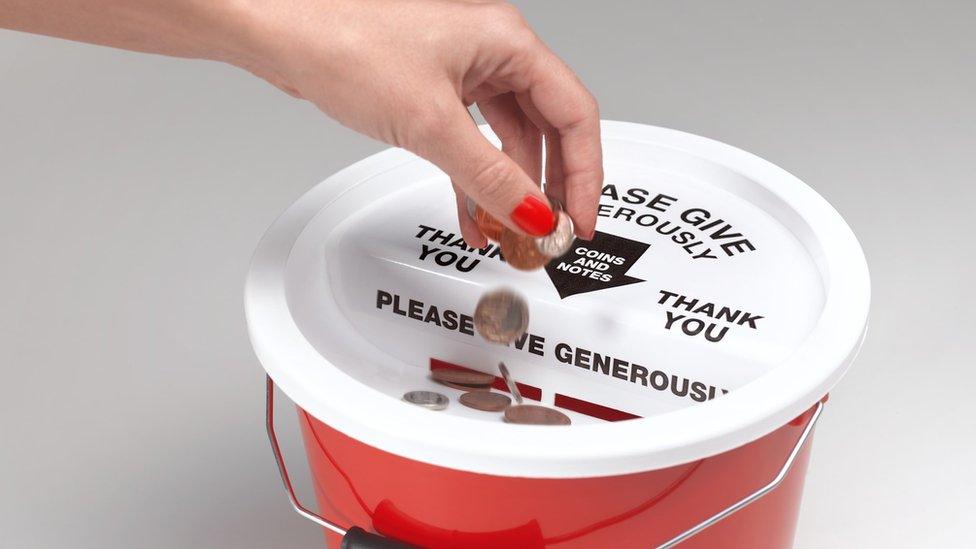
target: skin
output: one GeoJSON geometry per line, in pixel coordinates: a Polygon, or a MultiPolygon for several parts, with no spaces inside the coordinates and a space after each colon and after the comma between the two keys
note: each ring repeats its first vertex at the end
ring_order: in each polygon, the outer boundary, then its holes
{"type": "Polygon", "coordinates": [[[598,105],[574,73],[542,43],[516,9],[504,2],[468,0],[0,0],[0,27],[138,51],[230,63],[259,76],[294,97],[310,101],[330,117],[355,130],[428,159],[450,176],[457,196],[459,224],[467,243],[480,248],[488,243],[466,211],[465,200],[468,195],[510,229],[522,232],[508,216],[528,194],[544,198],[540,185],[544,168],[547,194],[565,204],[581,238],[592,238],[603,177],[598,105]],[[480,134],[467,108],[475,103],[503,144],[499,152],[480,134]],[[542,148],[546,149],[546,166],[542,166],[542,148]]]}

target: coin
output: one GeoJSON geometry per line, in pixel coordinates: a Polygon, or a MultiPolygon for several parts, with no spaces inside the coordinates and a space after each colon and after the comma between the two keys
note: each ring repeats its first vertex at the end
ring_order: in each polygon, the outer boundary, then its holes
{"type": "Polygon", "coordinates": [[[510,423],[532,425],[570,425],[571,421],[569,417],[557,410],[543,406],[523,404],[507,407],[504,413],[504,421],[510,423]]]}
{"type": "Polygon", "coordinates": [[[549,235],[535,239],[536,246],[540,253],[550,258],[555,258],[564,255],[571,247],[575,239],[574,232],[574,226],[572,221],[568,214],[561,210],[557,211],[557,221],[556,228],[549,235]]]}
{"type": "Polygon", "coordinates": [[[499,393],[489,392],[469,392],[459,396],[459,402],[467,407],[479,410],[495,412],[505,410],[511,403],[511,399],[507,396],[499,393]]]}
{"type": "Polygon", "coordinates": [[[434,380],[440,382],[446,382],[458,385],[471,386],[487,386],[494,382],[495,376],[485,373],[473,371],[440,368],[430,371],[430,377],[434,380]]]}
{"type": "Polygon", "coordinates": [[[502,288],[488,292],[482,295],[476,307],[473,319],[476,330],[486,340],[497,343],[507,344],[512,342],[525,333],[528,325],[529,314],[527,304],[523,298],[511,290],[502,288]]]}
{"type": "Polygon", "coordinates": [[[436,381],[440,384],[461,391],[465,392],[480,391],[486,391],[490,390],[490,385],[466,385],[453,383],[445,381],[436,381]]]}
{"type": "Polygon", "coordinates": [[[476,223],[481,231],[487,238],[497,242],[500,241],[504,227],[500,222],[489,214],[482,208],[478,205],[474,218],[476,223]]]}
{"type": "Polygon", "coordinates": [[[485,210],[479,206],[469,197],[466,204],[469,215],[474,220],[481,231],[488,239],[498,242],[500,240],[504,226],[496,219],[485,210]]]}
{"type": "Polygon", "coordinates": [[[517,233],[504,227],[499,241],[502,253],[506,262],[515,269],[526,271],[536,270],[547,264],[552,259],[540,251],[535,238],[517,233]]]}
{"type": "Polygon", "coordinates": [[[423,407],[432,410],[443,410],[447,408],[449,401],[447,397],[440,393],[429,391],[420,390],[418,391],[412,391],[408,392],[403,395],[403,400],[409,403],[423,407]]]}
{"type": "Polygon", "coordinates": [[[523,399],[517,386],[513,380],[508,369],[504,363],[500,362],[498,366],[504,381],[509,391],[513,396],[517,404],[523,404],[523,399]]]}

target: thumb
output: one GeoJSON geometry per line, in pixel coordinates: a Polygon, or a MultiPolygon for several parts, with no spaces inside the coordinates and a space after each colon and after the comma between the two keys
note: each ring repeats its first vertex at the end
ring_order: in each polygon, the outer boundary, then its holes
{"type": "Polygon", "coordinates": [[[458,100],[454,107],[445,109],[436,128],[428,128],[414,143],[417,153],[431,161],[448,174],[454,183],[491,215],[512,230],[533,236],[543,236],[552,232],[555,224],[555,215],[546,196],[539,187],[511,158],[495,147],[483,136],[467,110],[458,100]]]}

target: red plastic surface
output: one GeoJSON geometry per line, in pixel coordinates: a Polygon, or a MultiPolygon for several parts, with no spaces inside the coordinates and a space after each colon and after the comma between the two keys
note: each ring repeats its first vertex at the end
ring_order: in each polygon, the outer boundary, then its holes
{"type": "MultiPolygon", "coordinates": [[[[536,548],[580,549],[607,548],[622,549],[654,547],[765,485],[775,476],[799,436],[811,412],[760,439],[739,448],[703,460],[659,470],[619,476],[570,479],[532,479],[475,474],[414,461],[370,447],[327,426],[299,409],[299,414],[321,513],[347,527],[355,525],[430,549],[463,548],[467,549],[536,548]]],[[[776,549],[791,548],[810,448],[811,436],[784,482],[770,494],[684,543],[681,548],[755,548],[776,549]]],[[[328,533],[329,548],[339,549],[339,537],[328,533]]]]}

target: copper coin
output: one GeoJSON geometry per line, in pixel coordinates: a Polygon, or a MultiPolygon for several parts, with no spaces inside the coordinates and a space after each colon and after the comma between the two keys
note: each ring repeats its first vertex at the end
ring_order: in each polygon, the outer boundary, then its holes
{"type": "Polygon", "coordinates": [[[551,258],[545,255],[540,251],[535,238],[514,232],[506,227],[503,231],[499,242],[505,261],[515,269],[526,271],[536,270],[547,264],[551,258]]]}
{"type": "Polygon", "coordinates": [[[560,210],[557,213],[557,221],[556,228],[549,235],[535,239],[538,250],[544,255],[550,258],[560,257],[569,251],[575,239],[574,232],[574,226],[572,221],[568,214],[560,210]]]}
{"type": "Polygon", "coordinates": [[[469,392],[459,396],[459,402],[467,407],[483,411],[496,412],[506,409],[511,403],[511,399],[507,396],[499,393],[489,392],[469,392]]]}
{"type": "Polygon", "coordinates": [[[505,289],[499,289],[483,294],[476,307],[473,319],[474,325],[479,334],[487,341],[504,344],[509,344],[524,334],[528,326],[529,315],[528,306],[523,298],[511,290],[505,289]]]}
{"type": "Polygon", "coordinates": [[[431,391],[412,391],[408,392],[403,395],[403,400],[409,403],[433,410],[442,410],[446,409],[449,403],[449,399],[443,394],[431,391]]]}
{"type": "Polygon", "coordinates": [[[516,403],[519,404],[523,404],[523,399],[517,385],[512,378],[508,369],[504,363],[500,362],[498,366],[504,381],[509,391],[514,398],[516,403]]]}
{"type": "Polygon", "coordinates": [[[490,390],[490,385],[466,385],[453,383],[445,381],[439,381],[435,380],[436,382],[445,386],[453,388],[462,391],[466,392],[477,391],[486,391],[490,390]]]}
{"type": "Polygon", "coordinates": [[[475,213],[474,219],[479,228],[488,239],[498,242],[501,238],[504,227],[500,222],[489,214],[482,208],[478,206],[475,213]]]}
{"type": "Polygon", "coordinates": [[[430,377],[435,381],[467,386],[487,386],[494,382],[495,376],[485,373],[473,371],[446,369],[448,368],[440,368],[430,371],[430,377]]]}
{"type": "Polygon", "coordinates": [[[469,216],[474,220],[481,231],[488,239],[499,242],[504,227],[499,221],[478,205],[468,196],[466,204],[469,216]]]}
{"type": "Polygon", "coordinates": [[[505,409],[504,418],[505,422],[517,424],[536,425],[570,425],[571,421],[569,417],[562,413],[554,409],[542,406],[524,404],[520,405],[511,406],[505,409]]]}

